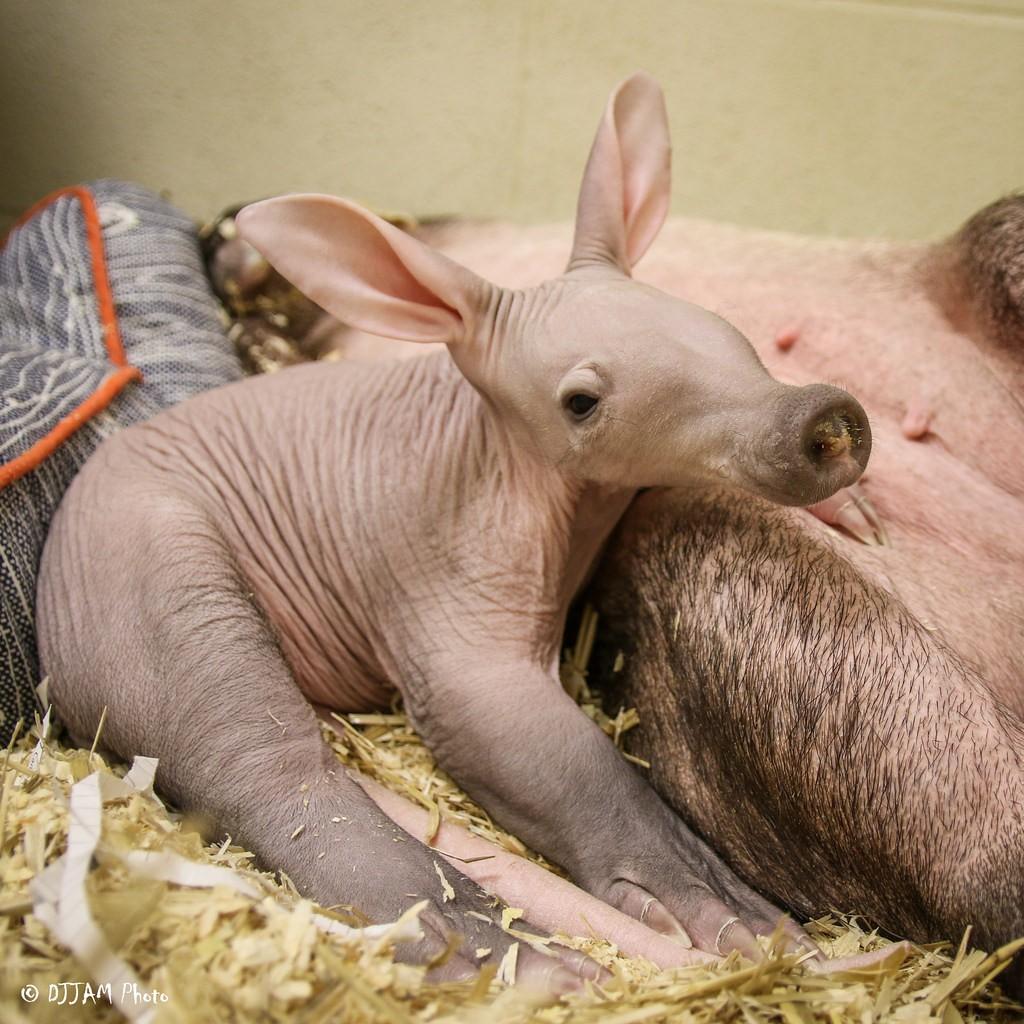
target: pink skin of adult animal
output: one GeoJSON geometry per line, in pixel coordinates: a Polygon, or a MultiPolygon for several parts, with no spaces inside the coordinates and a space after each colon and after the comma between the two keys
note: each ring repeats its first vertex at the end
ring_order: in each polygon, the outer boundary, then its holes
{"type": "MultiPolygon", "coordinates": [[[[323,904],[353,904],[374,920],[388,920],[425,897],[424,938],[407,956],[429,960],[456,930],[467,943],[440,971],[457,976],[503,954],[510,942],[486,896],[465,875],[446,870],[456,899],[446,900],[434,853],[388,819],[322,741],[313,705],[345,711],[386,706],[397,687],[418,730],[443,767],[500,822],[561,866],[589,893],[680,943],[680,961],[735,949],[758,956],[755,935],[772,933],[781,913],[746,885],[674,815],[558,685],[557,660],[567,610],[638,487],[726,485],[787,506],[821,502],[857,481],[871,448],[867,418],[853,397],[829,385],[786,386],[770,377],[743,334],[709,311],[632,280],[630,273],[659,230],[669,205],[669,143],[662,95],[650,77],[636,74],[612,95],[586,167],[568,271],[522,291],[497,287],[349,202],[324,196],[291,196],[256,204],[239,214],[239,229],[282,273],[326,309],[367,332],[448,348],[418,359],[368,365],[307,365],[209,392],[108,440],[75,480],[60,508],[44,551],[37,608],[40,652],[56,707],[76,739],[90,738],[106,705],[105,744],[116,753],[159,756],[162,788],[180,806],[203,813],[323,904]]],[[[564,949],[553,959],[529,948],[519,954],[520,977],[559,991],[595,974],[593,963],[564,949]]],[[[786,922],[792,943],[813,948],[800,928],[786,922]]]]}

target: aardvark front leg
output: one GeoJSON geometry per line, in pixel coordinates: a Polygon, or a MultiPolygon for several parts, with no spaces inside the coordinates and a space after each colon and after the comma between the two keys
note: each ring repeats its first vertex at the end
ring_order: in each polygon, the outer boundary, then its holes
{"type": "MultiPolygon", "coordinates": [[[[666,934],[688,934],[696,948],[717,954],[736,949],[755,957],[760,955],[754,934],[770,935],[783,914],[739,880],[720,858],[675,816],[594,723],[584,716],[552,676],[536,666],[516,662],[479,669],[479,653],[439,670],[428,688],[406,697],[413,720],[439,762],[499,822],[569,872],[578,883],[603,900],[666,934]]],[[[795,944],[815,948],[798,926],[788,919],[785,926],[795,944]]]]}

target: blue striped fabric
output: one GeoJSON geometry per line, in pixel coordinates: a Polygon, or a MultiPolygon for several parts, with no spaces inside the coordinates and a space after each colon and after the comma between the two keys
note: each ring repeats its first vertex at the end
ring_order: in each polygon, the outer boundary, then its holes
{"type": "MultiPolygon", "coordinates": [[[[187,217],[143,187],[115,181],[99,181],[89,186],[99,212],[107,275],[127,361],[145,374],[143,383],[130,382],[108,407],[83,424],[43,464],[0,490],[0,741],[5,742],[19,717],[32,718],[38,671],[34,634],[35,580],[49,522],[69,481],[105,436],[198,392],[239,378],[242,373],[202,266],[195,227],[187,217]]],[[[48,204],[12,233],[0,255],[0,464],[25,453],[100,385],[114,369],[109,360],[96,300],[85,221],[79,199],[69,193],[48,204]]]]}

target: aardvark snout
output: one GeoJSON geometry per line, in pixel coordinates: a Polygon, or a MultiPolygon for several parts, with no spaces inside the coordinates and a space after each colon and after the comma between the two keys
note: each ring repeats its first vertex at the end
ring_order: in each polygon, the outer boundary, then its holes
{"type": "Polygon", "coordinates": [[[854,483],[864,470],[871,450],[871,432],[867,416],[859,403],[844,390],[824,384],[816,384],[798,388],[787,388],[777,407],[774,429],[769,433],[773,441],[768,478],[763,480],[774,491],[775,499],[785,504],[802,505],[815,503],[854,483]]]}

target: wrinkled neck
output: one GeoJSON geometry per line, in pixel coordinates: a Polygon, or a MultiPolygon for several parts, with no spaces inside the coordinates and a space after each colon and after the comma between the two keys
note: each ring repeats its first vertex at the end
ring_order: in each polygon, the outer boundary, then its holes
{"type": "Polygon", "coordinates": [[[521,437],[485,395],[474,391],[475,432],[479,432],[482,449],[492,453],[501,490],[493,496],[499,502],[507,498],[509,489],[513,489],[536,510],[539,529],[545,519],[553,514],[567,532],[565,576],[561,589],[566,603],[573,599],[588,579],[604,546],[635,495],[635,488],[610,485],[583,480],[553,464],[534,447],[528,437],[521,437]]]}
{"type": "Polygon", "coordinates": [[[636,495],[636,490],[629,488],[613,488],[598,484],[582,484],[577,495],[570,545],[570,556],[566,571],[565,592],[567,601],[574,599],[587,584],[614,530],[636,495]]]}
{"type": "Polygon", "coordinates": [[[452,357],[438,368],[448,379],[449,394],[441,421],[433,428],[443,430],[447,440],[441,471],[433,475],[439,505],[448,509],[445,521],[464,524],[465,511],[476,504],[475,529],[486,530],[493,545],[514,547],[532,535],[537,561],[530,560],[544,576],[545,587],[554,587],[565,610],[589,578],[606,543],[635,495],[635,489],[586,481],[558,466],[540,450],[530,432],[503,414],[494,401],[464,373],[454,345],[448,348],[452,357]]]}

